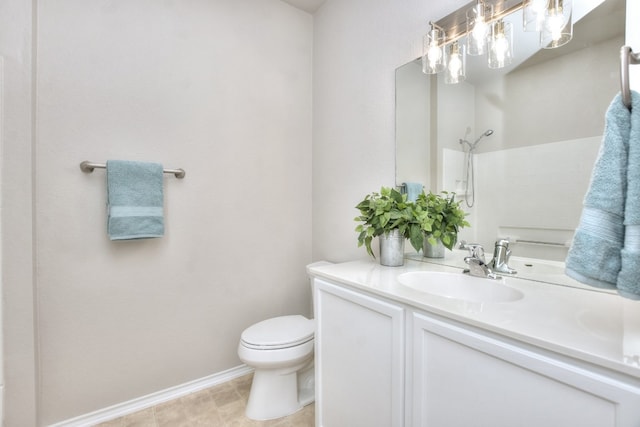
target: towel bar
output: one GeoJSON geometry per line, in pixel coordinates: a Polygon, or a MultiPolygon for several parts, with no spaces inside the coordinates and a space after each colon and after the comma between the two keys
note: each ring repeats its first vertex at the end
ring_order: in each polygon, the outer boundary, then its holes
{"type": "Polygon", "coordinates": [[[631,111],[631,96],[629,80],[629,64],[640,64],[640,53],[634,53],[630,46],[623,46],[620,53],[621,65],[620,69],[621,89],[622,103],[631,111]]]}
{"type": "MultiPolygon", "coordinates": [[[[80,168],[83,172],[90,173],[96,168],[102,169],[106,169],[106,164],[95,163],[87,161],[80,162],[80,168]]],[[[170,173],[174,174],[176,178],[181,179],[185,177],[186,173],[184,170],[179,168],[180,169],[163,169],[163,173],[170,173]]]]}

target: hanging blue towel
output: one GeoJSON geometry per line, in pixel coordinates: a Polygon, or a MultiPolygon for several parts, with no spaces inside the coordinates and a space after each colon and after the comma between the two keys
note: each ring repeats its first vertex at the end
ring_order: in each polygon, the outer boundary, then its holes
{"type": "Polygon", "coordinates": [[[162,237],[164,233],[163,206],[163,168],[161,164],[129,161],[109,160],[106,165],[108,197],[108,233],[111,240],[123,240],[162,237]]]}
{"type": "Polygon", "coordinates": [[[407,200],[410,202],[414,202],[416,201],[418,196],[422,193],[423,189],[423,185],[421,183],[407,182],[406,182],[402,184],[406,188],[407,194],[407,200]]]}
{"type": "Polygon", "coordinates": [[[622,103],[620,95],[617,95],[611,103],[606,114],[605,131],[599,154],[592,173],[590,186],[584,200],[582,215],[566,260],[566,274],[579,281],[594,286],[615,289],[621,265],[621,253],[624,235],[624,209],[626,196],[628,152],[630,131],[630,112],[622,103]]]}
{"type": "Polygon", "coordinates": [[[628,153],[627,182],[627,190],[624,217],[625,234],[624,241],[624,247],[621,252],[621,267],[617,281],[617,286],[619,294],[628,298],[640,300],[640,94],[632,91],[631,96],[632,101],[631,124],[628,153]]]}

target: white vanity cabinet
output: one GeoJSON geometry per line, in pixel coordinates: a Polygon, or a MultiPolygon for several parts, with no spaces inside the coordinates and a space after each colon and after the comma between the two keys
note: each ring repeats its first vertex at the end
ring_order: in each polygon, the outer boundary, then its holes
{"type": "Polygon", "coordinates": [[[515,427],[640,427],[640,378],[620,372],[535,345],[528,341],[501,335],[481,327],[474,321],[455,320],[379,290],[370,292],[338,280],[314,277],[314,290],[316,322],[316,427],[515,427]]]}
{"type": "Polygon", "coordinates": [[[404,425],[404,374],[405,348],[404,309],[397,305],[317,279],[314,279],[314,299],[316,318],[316,354],[315,358],[316,380],[316,427],[400,427],[404,425]]]}
{"type": "Polygon", "coordinates": [[[406,425],[425,427],[430,426],[551,427],[579,426],[584,427],[640,427],[640,389],[594,367],[556,355],[471,327],[420,313],[413,313],[412,422],[406,425]]]}

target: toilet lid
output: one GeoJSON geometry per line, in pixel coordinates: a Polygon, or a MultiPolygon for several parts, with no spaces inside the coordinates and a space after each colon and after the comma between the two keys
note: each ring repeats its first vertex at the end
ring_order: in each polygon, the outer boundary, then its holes
{"type": "Polygon", "coordinates": [[[314,321],[306,318],[300,315],[289,315],[268,319],[255,324],[244,330],[240,337],[244,345],[253,348],[268,348],[273,349],[290,347],[301,344],[313,339],[314,331],[314,321]]]}

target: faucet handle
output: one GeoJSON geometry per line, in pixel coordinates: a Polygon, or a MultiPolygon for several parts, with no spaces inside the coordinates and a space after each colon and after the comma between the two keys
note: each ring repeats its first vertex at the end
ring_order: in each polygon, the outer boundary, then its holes
{"type": "Polygon", "coordinates": [[[486,278],[493,279],[498,279],[502,277],[493,272],[489,265],[488,265],[483,261],[477,258],[473,257],[467,257],[463,260],[469,265],[469,269],[464,270],[463,273],[467,273],[473,276],[486,278]]]}
{"type": "Polygon", "coordinates": [[[498,246],[502,246],[506,249],[508,249],[510,241],[507,237],[506,239],[500,239],[496,240],[495,245],[498,246]]]}
{"type": "Polygon", "coordinates": [[[479,244],[475,243],[469,243],[471,244],[467,244],[467,248],[469,251],[469,256],[480,260],[484,263],[486,262],[485,257],[485,252],[483,246],[479,244]]]}

